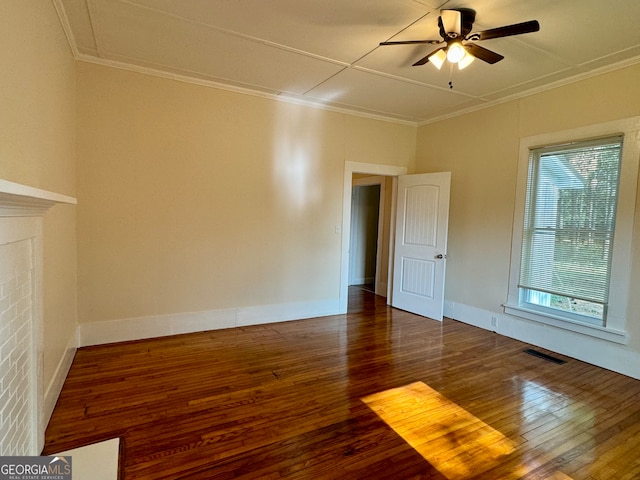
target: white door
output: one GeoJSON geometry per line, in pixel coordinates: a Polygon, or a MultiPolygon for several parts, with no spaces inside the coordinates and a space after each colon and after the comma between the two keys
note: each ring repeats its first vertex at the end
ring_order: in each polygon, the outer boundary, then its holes
{"type": "Polygon", "coordinates": [[[443,318],[444,289],[446,262],[449,201],[451,172],[398,176],[398,189],[393,278],[392,306],[438,320],[443,318]]]}

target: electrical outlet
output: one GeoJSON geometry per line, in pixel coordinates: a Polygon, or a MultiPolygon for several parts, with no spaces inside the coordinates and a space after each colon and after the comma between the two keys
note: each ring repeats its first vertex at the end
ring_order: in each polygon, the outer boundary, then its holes
{"type": "Polygon", "coordinates": [[[491,319],[491,326],[493,327],[497,327],[497,318],[496,316],[492,316],[491,319]]]}

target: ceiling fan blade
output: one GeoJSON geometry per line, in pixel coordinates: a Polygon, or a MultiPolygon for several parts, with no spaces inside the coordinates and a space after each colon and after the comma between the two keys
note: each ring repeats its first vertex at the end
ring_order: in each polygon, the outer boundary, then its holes
{"type": "Polygon", "coordinates": [[[393,45],[416,44],[431,44],[433,45],[442,43],[442,40],[408,40],[404,41],[390,41],[382,42],[378,45],[384,46],[389,45],[393,45]]]}
{"type": "Polygon", "coordinates": [[[420,66],[425,64],[429,62],[429,57],[436,52],[432,52],[430,53],[419,60],[413,64],[411,65],[414,66],[420,66]]]}
{"type": "Polygon", "coordinates": [[[484,40],[503,37],[535,32],[539,31],[540,27],[538,20],[532,20],[526,22],[500,27],[480,32],[474,33],[470,36],[475,40],[484,40]]]}
{"type": "Polygon", "coordinates": [[[499,54],[478,45],[472,43],[464,45],[465,50],[470,54],[477,58],[490,64],[496,63],[504,58],[503,56],[499,54]]]}
{"type": "Polygon", "coordinates": [[[411,65],[414,66],[420,66],[425,64],[429,62],[429,58],[431,55],[430,53],[413,64],[411,65]]]}
{"type": "Polygon", "coordinates": [[[412,66],[418,66],[423,65],[427,63],[431,60],[434,65],[440,70],[443,59],[439,59],[433,58],[432,60],[433,55],[437,57],[437,53],[442,51],[446,51],[446,47],[442,47],[435,50],[430,53],[413,64],[412,66]]]}

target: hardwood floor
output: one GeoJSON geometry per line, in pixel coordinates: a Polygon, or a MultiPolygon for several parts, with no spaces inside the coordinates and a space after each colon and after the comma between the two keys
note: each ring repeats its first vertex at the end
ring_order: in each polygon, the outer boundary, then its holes
{"type": "Polygon", "coordinates": [[[529,345],[451,320],[440,323],[387,307],[382,299],[360,289],[351,289],[348,315],[183,335],[79,349],[46,432],[45,454],[119,436],[123,439],[124,479],[137,479],[452,479],[640,479],[640,381],[545,351],[568,362],[560,365],[523,353],[529,345]]]}

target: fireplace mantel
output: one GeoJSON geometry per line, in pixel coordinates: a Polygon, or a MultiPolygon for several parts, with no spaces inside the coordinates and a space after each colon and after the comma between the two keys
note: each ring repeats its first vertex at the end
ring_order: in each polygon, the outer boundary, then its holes
{"type": "Polygon", "coordinates": [[[35,216],[44,215],[47,209],[58,203],[65,204],[77,204],[77,200],[73,197],[68,196],[0,179],[0,216],[35,216]]]}
{"type": "Polygon", "coordinates": [[[0,409],[7,413],[0,418],[0,430],[4,433],[0,437],[0,452],[4,455],[39,455],[44,444],[44,431],[60,391],[76,344],[69,347],[45,393],[43,373],[44,343],[43,308],[43,238],[44,218],[47,211],[56,204],[77,205],[76,198],[0,179],[0,296],[4,311],[0,319],[0,330],[3,334],[0,342],[3,346],[2,362],[12,368],[3,369],[2,380],[4,385],[9,385],[10,393],[0,398],[0,409]],[[16,372],[22,372],[22,378],[18,378],[16,372]],[[21,426],[11,429],[11,424],[21,426]]]}

